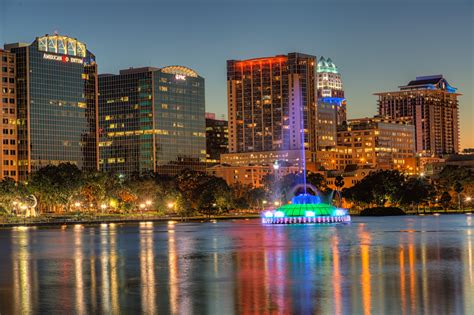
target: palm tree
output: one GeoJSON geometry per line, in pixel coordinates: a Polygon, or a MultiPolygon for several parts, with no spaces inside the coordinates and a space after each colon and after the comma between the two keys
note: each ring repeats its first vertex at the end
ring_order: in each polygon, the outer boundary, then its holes
{"type": "Polygon", "coordinates": [[[457,194],[458,202],[458,210],[462,209],[461,208],[461,193],[464,189],[462,185],[459,181],[456,181],[454,184],[454,190],[457,194]]]}
{"type": "Polygon", "coordinates": [[[339,198],[339,202],[338,207],[341,207],[342,202],[341,189],[344,185],[344,177],[341,175],[339,175],[335,177],[335,181],[334,185],[336,186],[336,190],[338,194],[339,198]]]}

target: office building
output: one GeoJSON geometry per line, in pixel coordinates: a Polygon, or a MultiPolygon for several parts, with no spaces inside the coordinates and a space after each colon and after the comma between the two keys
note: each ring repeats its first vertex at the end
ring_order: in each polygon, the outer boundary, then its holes
{"type": "Polygon", "coordinates": [[[20,179],[26,179],[29,173],[47,165],[55,165],[61,163],[72,163],[85,170],[94,170],[98,169],[97,114],[97,66],[94,55],[87,49],[85,44],[77,39],[66,36],[54,35],[46,35],[41,37],[37,37],[31,44],[17,43],[5,45],[5,49],[16,55],[16,75],[18,146],[18,170],[20,179]]]}
{"type": "Polygon", "coordinates": [[[1,70],[0,75],[1,79],[0,86],[0,120],[2,124],[0,136],[0,180],[8,177],[17,180],[18,176],[17,164],[18,160],[17,153],[17,136],[16,83],[15,79],[16,75],[16,63],[14,54],[0,49],[0,62],[1,70]]]}
{"type": "MultiPolygon", "coordinates": [[[[262,152],[306,151],[310,153],[306,161],[309,165],[315,161],[316,143],[316,82],[315,78],[316,70],[316,57],[299,53],[291,53],[284,55],[244,60],[227,60],[227,78],[229,133],[229,154],[236,156],[243,154],[262,152]]],[[[294,163],[300,163],[301,161],[290,161],[294,163]]]]}
{"type": "Polygon", "coordinates": [[[217,119],[215,113],[206,113],[206,152],[207,164],[220,163],[220,155],[228,152],[228,121],[224,119],[217,119]]]}
{"type": "Polygon", "coordinates": [[[397,121],[382,117],[376,117],[372,118],[352,119],[347,121],[347,124],[341,125],[338,129],[338,148],[344,147],[348,150],[336,157],[336,169],[343,169],[348,165],[367,165],[375,168],[388,169],[394,169],[405,170],[414,167],[406,161],[415,157],[414,130],[414,126],[404,121],[397,121]]]}
{"type": "Polygon", "coordinates": [[[100,164],[101,170],[132,176],[151,172],[169,175],[175,175],[185,168],[204,171],[206,156],[204,79],[193,70],[182,66],[170,66],[162,68],[145,67],[122,70],[118,75],[106,74],[99,76],[100,164]]]}
{"type": "Polygon", "coordinates": [[[375,93],[378,97],[378,110],[380,115],[387,116],[393,119],[399,120],[404,119],[410,121],[415,127],[415,142],[416,152],[425,155],[436,155],[457,153],[459,150],[459,140],[458,97],[462,94],[456,93],[456,88],[452,87],[442,75],[419,77],[404,86],[400,86],[399,91],[375,93]]]}
{"type": "Polygon", "coordinates": [[[300,172],[300,168],[297,166],[284,166],[276,168],[271,165],[247,165],[243,166],[233,165],[235,166],[227,165],[216,165],[207,169],[207,173],[212,176],[223,178],[229,186],[240,184],[240,185],[252,188],[260,188],[265,186],[265,177],[272,174],[281,178],[289,174],[296,174],[300,172]]]}

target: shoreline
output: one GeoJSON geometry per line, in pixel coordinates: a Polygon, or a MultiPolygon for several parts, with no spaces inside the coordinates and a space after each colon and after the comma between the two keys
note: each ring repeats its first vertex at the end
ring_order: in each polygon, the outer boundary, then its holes
{"type": "Polygon", "coordinates": [[[224,220],[247,219],[261,218],[259,214],[249,214],[247,215],[239,215],[213,216],[209,217],[205,216],[196,216],[183,218],[179,217],[140,217],[106,218],[86,219],[82,220],[78,219],[55,219],[40,221],[42,220],[31,220],[27,219],[17,222],[0,222],[0,229],[4,228],[21,227],[21,226],[28,227],[32,227],[36,226],[43,227],[52,226],[75,225],[79,224],[88,225],[96,225],[114,223],[129,223],[152,222],[165,222],[169,221],[182,222],[194,222],[198,221],[203,222],[208,222],[214,220],[224,220]]]}
{"type": "MultiPolygon", "coordinates": [[[[26,219],[16,222],[0,222],[0,229],[6,229],[16,227],[38,227],[79,225],[95,225],[115,223],[130,223],[153,222],[165,222],[169,221],[180,222],[209,222],[215,220],[244,220],[261,218],[261,214],[246,214],[244,215],[233,215],[213,216],[209,217],[205,216],[196,216],[183,218],[179,217],[127,217],[120,217],[114,218],[112,217],[80,219],[69,218],[57,219],[53,219],[43,218],[44,220],[40,218],[26,219]]],[[[409,213],[400,216],[432,216],[462,214],[468,215],[472,212],[460,211],[450,211],[446,212],[409,213]]],[[[372,216],[360,216],[363,217],[389,217],[391,216],[377,215],[372,216]]],[[[350,214],[354,217],[359,217],[359,214],[350,214]]]]}

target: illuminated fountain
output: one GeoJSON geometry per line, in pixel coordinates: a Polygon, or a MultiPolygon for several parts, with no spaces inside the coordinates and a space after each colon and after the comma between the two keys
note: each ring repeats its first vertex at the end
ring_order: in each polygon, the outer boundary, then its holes
{"type": "MultiPolygon", "coordinates": [[[[300,106],[301,110],[299,114],[300,116],[300,124],[299,129],[301,136],[301,171],[303,178],[303,193],[297,195],[292,198],[291,203],[285,204],[274,210],[268,210],[263,212],[261,221],[265,224],[307,224],[330,223],[346,223],[352,221],[347,209],[336,207],[328,202],[322,202],[320,196],[311,195],[307,192],[306,171],[306,160],[304,144],[305,143],[304,128],[304,115],[303,106],[300,106]]],[[[274,169],[278,170],[278,162],[275,162],[274,169]]],[[[319,192],[313,187],[311,187],[314,192],[319,192]]],[[[293,188],[296,192],[297,187],[293,188]]]]}
{"type": "Polygon", "coordinates": [[[274,210],[268,210],[263,213],[262,222],[268,224],[297,224],[320,223],[339,223],[350,222],[351,219],[347,209],[338,208],[330,204],[321,202],[320,197],[305,193],[303,193],[292,198],[291,203],[282,206],[274,210]]]}

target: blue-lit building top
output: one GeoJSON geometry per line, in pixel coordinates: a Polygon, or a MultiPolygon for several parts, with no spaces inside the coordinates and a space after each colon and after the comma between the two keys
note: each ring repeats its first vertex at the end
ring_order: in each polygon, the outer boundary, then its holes
{"type": "Polygon", "coordinates": [[[438,90],[443,90],[449,93],[456,93],[457,88],[452,87],[442,75],[433,75],[431,76],[424,76],[416,77],[416,80],[412,80],[405,86],[400,86],[400,90],[415,90],[419,89],[438,90]]]}

